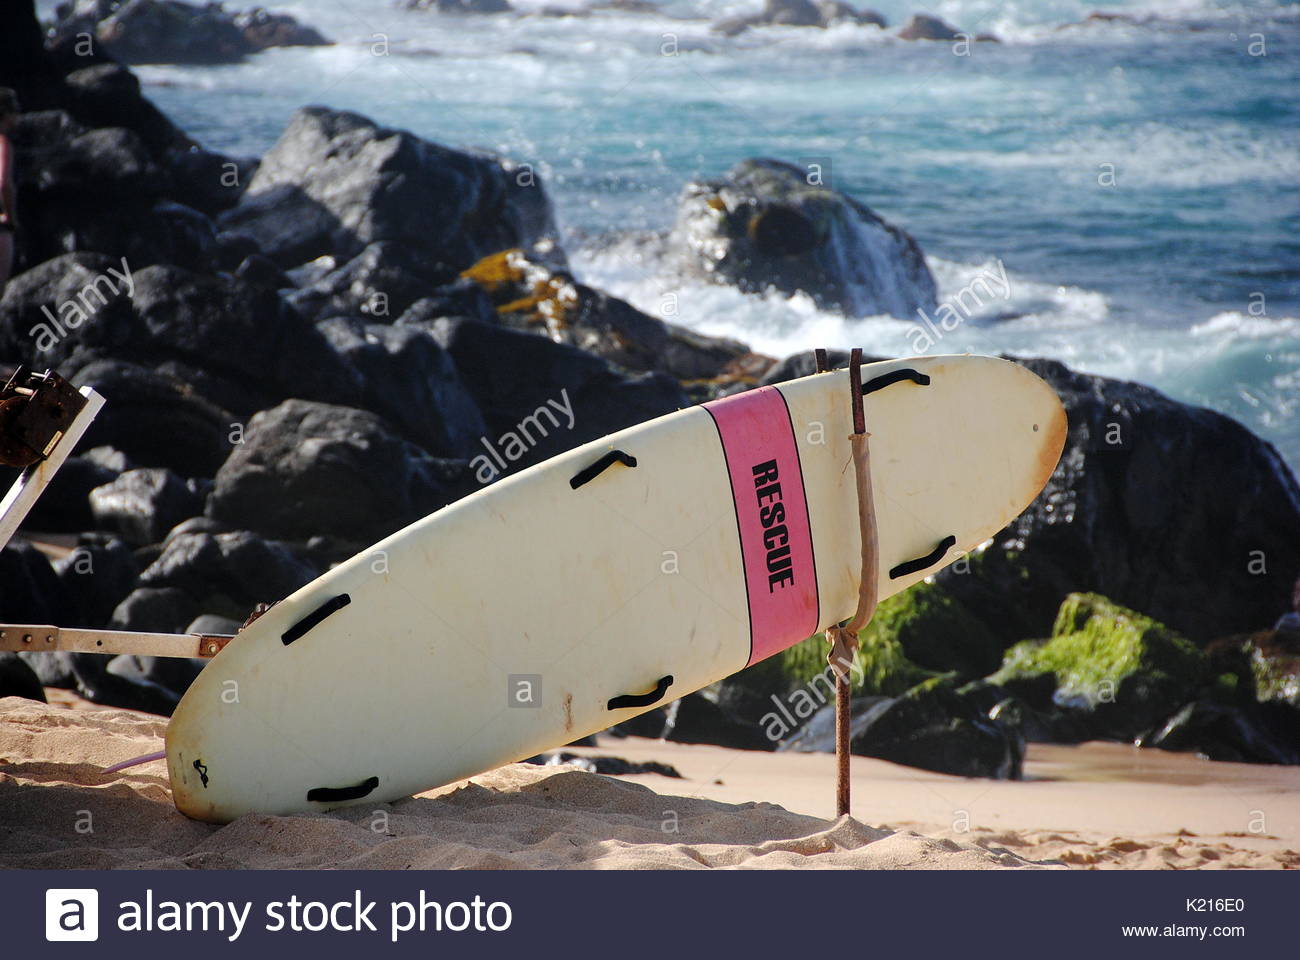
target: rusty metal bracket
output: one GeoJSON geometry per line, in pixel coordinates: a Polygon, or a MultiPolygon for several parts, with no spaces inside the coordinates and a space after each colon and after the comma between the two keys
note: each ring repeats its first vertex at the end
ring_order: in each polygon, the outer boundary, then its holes
{"type": "Polygon", "coordinates": [[[77,390],[51,370],[39,375],[27,373],[20,366],[0,393],[0,463],[24,468],[0,503],[0,549],[8,543],[40,495],[70,454],[104,404],[105,398],[88,386],[77,390]]]}
{"type": "Polygon", "coordinates": [[[44,624],[0,624],[0,652],[28,652],[55,651],[210,659],[220,653],[234,637],[226,635],[149,633],[68,628],[44,624]]]}

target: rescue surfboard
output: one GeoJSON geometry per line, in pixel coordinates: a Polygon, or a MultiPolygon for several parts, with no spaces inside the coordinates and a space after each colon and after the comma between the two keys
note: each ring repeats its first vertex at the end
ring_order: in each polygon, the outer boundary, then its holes
{"type": "MultiPolygon", "coordinates": [[[[667,415],[581,446],[484,488],[397,532],[298,590],[241,631],[201,673],[175,711],[165,740],[175,805],[192,818],[224,823],[249,812],[284,814],[390,801],[462,779],[589,735],[715,682],[851,616],[858,600],[860,534],[848,435],[852,430],[848,370],[837,370],[753,390],[667,415]]],[[[1011,521],[1039,494],[1057,464],[1066,436],[1066,415],[1052,387],[1019,364],[987,356],[936,356],[894,360],[862,366],[879,544],[879,597],[894,595],[978,546],[1011,521]]]]}

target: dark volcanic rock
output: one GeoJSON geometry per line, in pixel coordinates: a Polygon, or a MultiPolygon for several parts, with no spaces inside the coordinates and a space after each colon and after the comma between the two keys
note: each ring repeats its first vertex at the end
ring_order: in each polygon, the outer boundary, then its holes
{"type": "Polygon", "coordinates": [[[522,171],[491,157],[469,154],[430,143],[406,132],[383,128],[358,115],[315,106],[298,110],[278,142],[266,154],[238,206],[222,215],[223,228],[253,235],[268,255],[287,268],[329,253],[348,260],[373,242],[390,241],[427,264],[427,273],[447,281],[485,255],[512,246],[527,246],[556,236],[548,198],[531,168],[522,171]]]}
{"type": "Polygon", "coordinates": [[[367,324],[355,319],[336,318],[319,325],[322,332],[359,373],[364,384],[363,404],[401,428],[406,437],[437,456],[466,457],[483,451],[478,442],[487,429],[476,404],[468,392],[449,354],[442,348],[427,329],[409,325],[367,324]]]}
{"type": "Polygon", "coordinates": [[[93,490],[89,495],[97,529],[111,530],[121,535],[127,542],[138,545],[150,544],[160,541],[167,531],[184,519],[202,511],[203,495],[192,480],[187,482],[169,470],[158,468],[143,468],[125,472],[109,484],[93,490]]]}
{"type": "Polygon", "coordinates": [[[46,697],[39,677],[29,664],[15,652],[0,653],[0,699],[7,697],[18,697],[45,702],[46,697]]]}
{"type": "Polygon", "coordinates": [[[529,758],[523,762],[547,766],[572,765],[592,773],[614,776],[653,774],[679,779],[683,776],[673,766],[654,761],[634,762],[611,756],[585,756],[566,751],[561,751],[529,758]]]}
{"type": "MultiPolygon", "coordinates": [[[[783,752],[821,752],[830,753],[835,751],[835,704],[828,704],[821,708],[800,728],[778,743],[776,750],[783,752]]],[[[866,730],[869,720],[873,718],[875,709],[883,704],[891,704],[894,698],[878,696],[855,697],[851,702],[851,738],[861,734],[866,730]]]]}
{"type": "Polygon", "coordinates": [[[754,357],[747,346],[736,341],[708,337],[665,322],[640,311],[620,299],[577,282],[568,271],[530,257],[518,249],[499,252],[477,263],[463,275],[481,286],[491,299],[501,323],[541,334],[556,342],[567,343],[606,359],[624,369],[636,372],[664,371],[680,381],[714,378],[733,368],[743,369],[746,361],[754,357]]]}
{"type": "Polygon", "coordinates": [[[86,365],[70,379],[78,386],[92,386],[108,400],[82,441],[84,446],[107,445],[128,453],[132,461],[146,467],[166,467],[185,477],[212,476],[230,453],[235,417],[195,393],[191,385],[173,376],[134,364],[104,359],[86,365]]]}
{"type": "Polygon", "coordinates": [[[804,291],[820,305],[857,317],[885,313],[905,318],[918,309],[932,309],[935,304],[935,284],[918,245],[905,231],[888,223],[858,201],[824,186],[811,184],[808,170],[771,159],[750,159],[738,164],[723,179],[688,183],[683,195],[670,245],[686,267],[705,279],[731,284],[747,292],[761,292],[770,287],[788,293],[804,291]]]}
{"type": "Polygon", "coordinates": [[[1024,513],[967,565],[940,571],[938,581],[1006,641],[1046,635],[1065,594],[1080,590],[1098,593],[1159,620],[1197,642],[1261,628],[1289,606],[1293,582],[1300,567],[1300,488],[1275,449],[1232,419],[1212,411],[1179,403],[1148,387],[1074,372],[1054,360],[1022,361],[1056,388],[1067,408],[1069,433],[1062,459],[1044,491],[1024,513]]]}
{"type": "Polygon", "coordinates": [[[62,7],[53,29],[54,40],[75,40],[79,35],[90,34],[98,51],[122,62],[134,64],[174,63],[199,65],[237,63],[250,54],[274,46],[328,45],[330,41],[286,14],[272,14],[260,7],[238,14],[227,13],[219,3],[192,4],[171,0],[126,0],[120,3],[109,0],[80,0],[62,7]]]}
{"type": "Polygon", "coordinates": [[[735,716],[707,694],[696,692],[675,701],[667,707],[664,726],[660,736],[666,740],[685,743],[706,743],[741,749],[771,751],[776,745],[766,737],[758,724],[747,722],[735,716]]]}
{"type": "Polygon", "coordinates": [[[138,632],[180,632],[198,614],[198,602],[183,590],[172,587],[145,587],[134,589],[113,611],[109,626],[114,629],[138,632]]]}
{"type": "Polygon", "coordinates": [[[873,24],[883,28],[887,23],[881,14],[871,10],[860,10],[841,0],[765,0],[764,10],[756,14],[726,19],[715,23],[712,28],[716,32],[728,36],[734,36],[752,27],[770,26],[827,27],[835,23],[873,24]]]}
{"type": "Polygon", "coordinates": [[[300,559],[283,544],[266,540],[246,530],[218,534],[200,533],[179,534],[168,539],[160,555],[139,577],[139,584],[149,588],[175,588],[197,599],[206,613],[214,606],[246,615],[257,603],[278,601],[314,579],[320,571],[300,559]]]}
{"type": "MultiPolygon", "coordinates": [[[[85,457],[76,456],[67,459],[44,491],[24,520],[23,528],[48,533],[73,533],[91,529],[95,524],[90,507],[89,494],[95,488],[111,482],[117,477],[117,472],[85,457]]],[[[2,483],[6,489],[11,481],[7,470],[2,483]]]]}
{"type": "Polygon", "coordinates": [[[898,698],[875,704],[861,720],[861,730],[851,738],[851,752],[909,766],[963,776],[1002,779],[1020,779],[1025,745],[1016,733],[989,717],[974,701],[956,688],[951,678],[939,677],[914,687],[898,698]]]}
{"type": "Polygon", "coordinates": [[[391,242],[382,241],[368,245],[363,251],[341,266],[288,295],[289,302],[304,316],[319,320],[342,315],[364,316],[374,323],[391,323],[416,301],[434,294],[438,286],[446,279],[410,251],[391,242]]]}
{"type": "Polygon", "coordinates": [[[29,543],[20,540],[11,542],[0,553],[0,621],[33,624],[57,624],[66,607],[63,587],[57,574],[44,554],[29,543]]]}
{"type": "Polygon", "coordinates": [[[1276,764],[1300,764],[1300,711],[1279,704],[1245,706],[1198,699],[1186,705],[1151,735],[1141,740],[1139,745],[1179,752],[1194,752],[1211,760],[1276,764]]]}
{"type": "Polygon", "coordinates": [[[130,593],[139,570],[131,550],[127,544],[118,539],[101,535],[85,535],[74,549],[54,564],[68,600],[68,608],[60,613],[58,625],[97,628],[105,627],[118,604],[130,593]]]}
{"type": "Polygon", "coordinates": [[[897,35],[900,39],[911,40],[950,41],[959,39],[962,35],[956,28],[939,18],[923,14],[914,14],[904,26],[899,29],[897,35]]]}
{"type": "MultiPolygon", "coordinates": [[[[444,319],[433,324],[433,333],[450,354],[486,419],[493,443],[504,449],[510,445],[497,443],[507,433],[527,433],[533,442],[522,456],[510,457],[510,468],[535,463],[587,441],[686,406],[689,402],[676,381],[659,372],[624,379],[598,357],[543,337],[472,320],[444,319]]],[[[496,479],[498,466],[485,456],[475,458],[473,464],[481,483],[496,479]]]]}
{"type": "Polygon", "coordinates": [[[238,446],[218,473],[207,509],[208,515],[234,526],[288,539],[305,539],[326,531],[341,537],[373,542],[469,491],[463,462],[436,460],[398,436],[380,417],[365,411],[291,399],[252,418],[242,444],[238,446]]]}

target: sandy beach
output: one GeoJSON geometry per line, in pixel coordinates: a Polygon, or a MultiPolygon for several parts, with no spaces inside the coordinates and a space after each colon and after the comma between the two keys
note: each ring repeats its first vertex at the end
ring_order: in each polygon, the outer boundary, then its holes
{"type": "Polygon", "coordinates": [[[858,757],[853,758],[853,817],[833,820],[833,757],[819,754],[772,754],[608,736],[574,754],[666,763],[683,775],[602,776],[570,766],[513,765],[377,809],[361,806],[326,816],[247,816],[222,828],[189,820],[174,809],[161,760],[109,775],[104,767],[162,749],[166,720],[146,714],[92,706],[62,691],[50,690],[51,705],[13,698],[0,701],[0,868],[698,869],[998,869],[1002,868],[1281,869],[1300,867],[1300,769],[1219,763],[1114,744],[1030,747],[1024,782],[966,780],[858,757]]]}

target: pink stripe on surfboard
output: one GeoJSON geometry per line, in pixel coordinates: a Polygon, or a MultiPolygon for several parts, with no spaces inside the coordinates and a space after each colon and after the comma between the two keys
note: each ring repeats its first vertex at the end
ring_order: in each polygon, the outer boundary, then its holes
{"type": "Polygon", "coordinates": [[[718,428],[730,477],[742,551],[750,618],[751,648],[750,665],[809,637],[818,627],[819,604],[811,530],[797,446],[786,402],[776,387],[765,387],[704,404],[718,428]]]}

